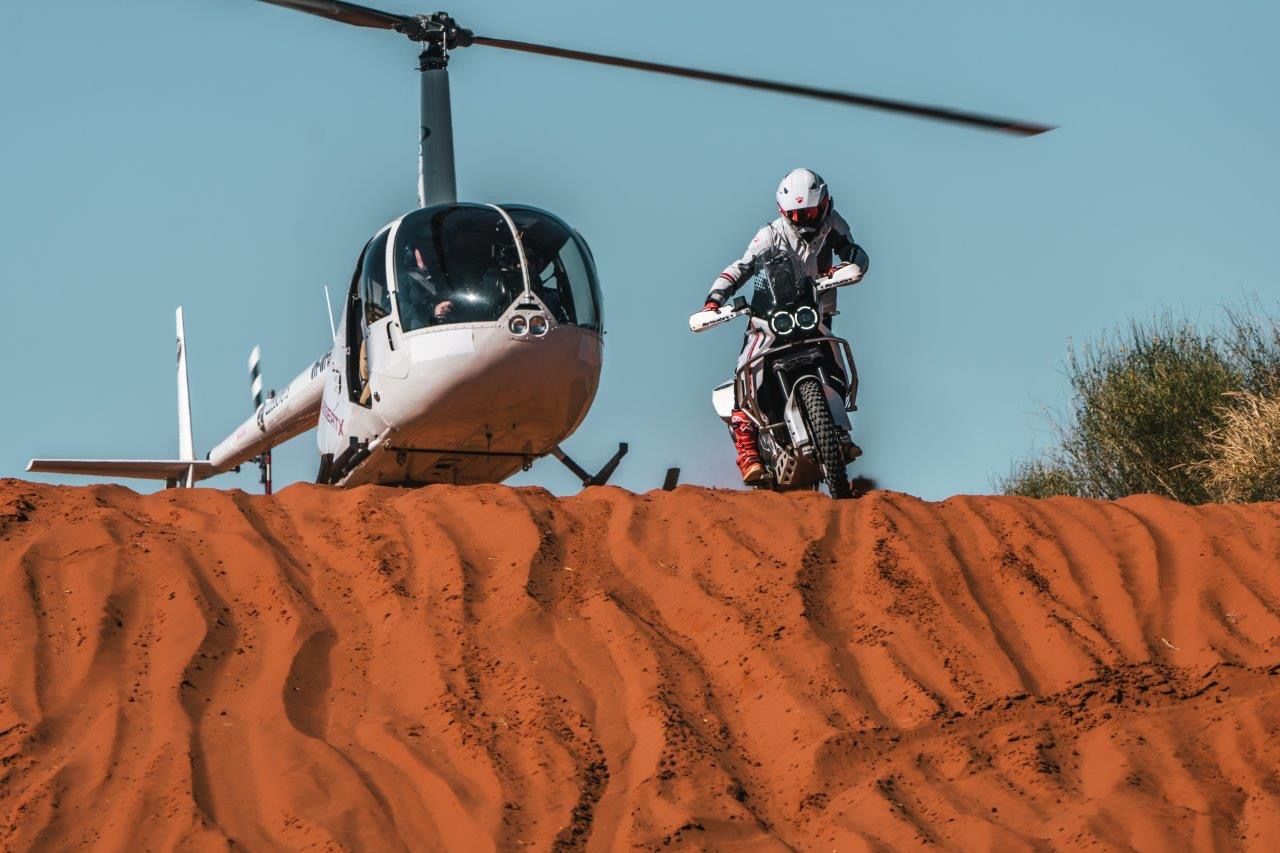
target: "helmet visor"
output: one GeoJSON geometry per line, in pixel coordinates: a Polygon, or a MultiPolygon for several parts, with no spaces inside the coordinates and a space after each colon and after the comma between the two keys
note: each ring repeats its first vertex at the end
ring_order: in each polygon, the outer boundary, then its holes
{"type": "Polygon", "coordinates": [[[797,209],[783,212],[786,217],[798,227],[809,228],[817,227],[825,217],[829,206],[829,199],[824,199],[822,203],[815,206],[797,209]]]}

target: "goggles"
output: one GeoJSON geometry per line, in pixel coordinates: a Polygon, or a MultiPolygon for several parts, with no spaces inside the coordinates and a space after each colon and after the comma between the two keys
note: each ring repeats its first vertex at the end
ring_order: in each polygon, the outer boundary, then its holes
{"type": "Polygon", "coordinates": [[[813,227],[821,223],[830,206],[830,199],[825,200],[816,206],[787,211],[782,211],[784,216],[797,226],[806,227],[813,227]]]}

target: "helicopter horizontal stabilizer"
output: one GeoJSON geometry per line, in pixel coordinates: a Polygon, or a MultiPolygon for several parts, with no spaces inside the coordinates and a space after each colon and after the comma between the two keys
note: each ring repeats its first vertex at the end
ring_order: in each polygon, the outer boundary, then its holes
{"type": "Polygon", "coordinates": [[[192,480],[200,480],[212,476],[215,472],[211,463],[204,460],[116,460],[32,459],[27,466],[27,472],[58,474],[76,474],[96,476],[143,479],[187,481],[189,474],[192,480]]]}

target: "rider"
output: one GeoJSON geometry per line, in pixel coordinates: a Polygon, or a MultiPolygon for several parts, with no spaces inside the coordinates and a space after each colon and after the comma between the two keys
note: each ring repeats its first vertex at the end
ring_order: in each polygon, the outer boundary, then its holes
{"type": "MultiPolygon", "coordinates": [[[[778,218],[758,231],[741,259],[731,264],[717,277],[706,299],[704,310],[718,310],[757,271],[760,255],[768,249],[776,248],[791,252],[806,276],[817,278],[849,265],[858,268],[853,281],[860,280],[870,264],[866,252],[854,241],[847,223],[833,208],[826,182],[810,169],[794,169],[781,182],[777,191],[778,218]]],[[[761,480],[766,473],[759,456],[756,428],[741,409],[735,408],[731,416],[730,429],[737,452],[737,463],[745,483],[752,484],[761,480]]],[[[835,288],[819,297],[824,324],[828,326],[836,308],[835,288]]],[[[751,357],[762,336],[761,332],[753,331],[746,337],[738,366],[751,357]]]]}

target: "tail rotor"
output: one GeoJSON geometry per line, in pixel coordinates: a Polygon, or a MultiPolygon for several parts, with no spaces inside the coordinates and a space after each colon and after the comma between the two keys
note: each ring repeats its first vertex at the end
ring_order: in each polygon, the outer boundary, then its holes
{"type": "MultiPolygon", "coordinates": [[[[255,412],[260,411],[264,403],[263,392],[263,384],[260,367],[261,357],[260,346],[255,346],[250,354],[248,365],[251,383],[251,393],[255,412]]],[[[264,488],[264,493],[269,496],[273,493],[272,478],[272,449],[267,449],[262,454],[249,461],[254,461],[258,464],[261,476],[260,481],[264,488]]]]}

